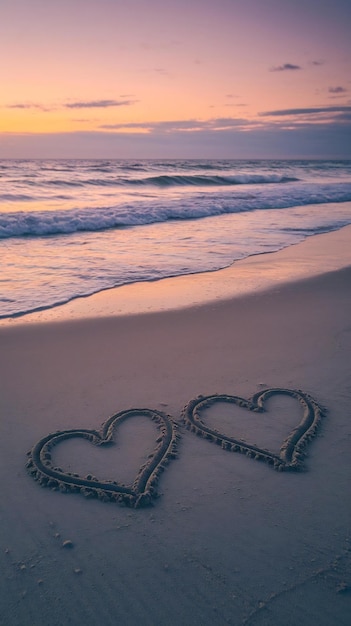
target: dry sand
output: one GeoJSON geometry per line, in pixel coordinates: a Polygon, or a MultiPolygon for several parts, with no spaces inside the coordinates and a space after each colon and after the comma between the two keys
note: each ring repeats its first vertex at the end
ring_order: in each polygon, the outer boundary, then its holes
{"type": "MultiPolygon", "coordinates": [[[[258,626],[348,626],[351,606],[350,541],[350,456],[351,244],[350,227],[336,233],[315,237],[290,249],[248,261],[264,286],[269,266],[275,268],[269,289],[176,311],[39,324],[14,323],[0,329],[1,492],[0,515],[0,623],[5,626],[108,625],[183,626],[223,624],[258,626]],[[247,398],[269,386],[303,390],[328,409],[316,436],[308,446],[304,472],[278,472],[266,463],[226,450],[180,427],[179,458],[171,461],[158,482],[159,495],[154,507],[136,509],[40,487],[25,471],[26,452],[46,434],[65,429],[98,429],[109,415],[138,406],[168,413],[179,423],[183,405],[200,394],[233,394],[247,398]],[[303,264],[305,278],[294,283],[291,269],[303,264]]],[[[106,448],[93,446],[83,439],[69,439],[53,452],[55,463],[67,471],[130,483],[155,446],[156,430],[151,420],[134,417],[120,427],[115,445],[106,448]]],[[[268,401],[266,413],[250,413],[243,408],[219,404],[204,411],[205,423],[229,435],[278,454],[281,442],[300,420],[300,407],[293,398],[277,396],[268,401]]],[[[211,275],[211,282],[220,281],[221,272],[211,275]]],[[[116,300],[119,290],[103,296],[116,300]]]]}

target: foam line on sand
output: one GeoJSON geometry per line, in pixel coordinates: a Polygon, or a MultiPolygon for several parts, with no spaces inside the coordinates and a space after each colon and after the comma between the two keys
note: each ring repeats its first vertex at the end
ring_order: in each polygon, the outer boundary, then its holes
{"type": "MultiPolygon", "coordinates": [[[[39,324],[9,324],[0,329],[0,466],[1,478],[0,525],[0,625],[9,626],[115,625],[184,626],[223,624],[256,626],[291,625],[348,626],[351,600],[350,501],[350,441],[351,267],[339,267],[342,251],[339,236],[350,244],[350,228],[316,238],[272,256],[251,261],[254,275],[269,262],[277,276],[300,262],[306,251],[319,271],[300,280],[275,282],[270,288],[237,297],[216,300],[197,306],[141,315],[109,316],[39,324]],[[133,407],[147,407],[151,411],[172,416],[181,437],[178,462],[168,464],[157,485],[159,496],[154,507],[135,508],[40,488],[26,470],[26,453],[50,433],[70,431],[93,431],[109,417],[128,411],[133,407]],[[244,454],[233,454],[185,429],[181,418],[183,407],[197,397],[226,396],[262,400],[265,411],[253,411],[232,402],[213,403],[201,409],[200,417],[209,428],[245,444],[279,455],[281,445],[301,422],[301,404],[289,394],[269,393],[277,389],[298,390],[326,409],[304,460],[305,472],[279,472],[244,454]],[[335,267],[323,263],[323,259],[334,259],[335,267]]],[[[143,414],[121,422],[114,435],[114,445],[93,445],[82,437],[64,440],[50,450],[53,466],[82,477],[89,475],[130,485],[159,443],[157,424],[143,414]]],[[[211,275],[213,281],[225,275],[211,275]]]]}

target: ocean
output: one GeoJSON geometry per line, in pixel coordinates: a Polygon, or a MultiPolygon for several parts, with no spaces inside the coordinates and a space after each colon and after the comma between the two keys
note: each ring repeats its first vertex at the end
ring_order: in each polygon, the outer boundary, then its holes
{"type": "Polygon", "coordinates": [[[12,317],[57,306],[74,299],[125,284],[224,268],[245,257],[275,251],[294,244],[314,234],[336,230],[351,223],[351,161],[225,160],[1,160],[0,165],[0,318],[12,317]]]}

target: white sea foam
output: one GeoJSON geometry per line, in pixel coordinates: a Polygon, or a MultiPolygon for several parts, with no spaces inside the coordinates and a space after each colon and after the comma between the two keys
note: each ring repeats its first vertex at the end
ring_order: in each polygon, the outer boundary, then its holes
{"type": "Polygon", "coordinates": [[[146,202],[137,199],[133,202],[112,206],[45,211],[20,211],[0,214],[0,238],[55,235],[66,234],[85,231],[99,231],[107,229],[142,225],[177,220],[188,220],[250,211],[287,208],[312,204],[323,204],[333,202],[345,202],[351,200],[351,183],[341,183],[320,185],[299,183],[291,186],[283,193],[280,187],[269,188],[269,191],[261,187],[250,188],[245,192],[236,193],[219,191],[208,195],[196,194],[176,199],[156,198],[146,202]]]}
{"type": "Polygon", "coordinates": [[[0,247],[1,269],[0,317],[18,315],[33,310],[51,307],[78,297],[123,284],[216,269],[230,265],[236,259],[282,248],[313,234],[337,229],[351,222],[351,162],[305,162],[267,161],[258,162],[206,161],[151,162],[109,161],[24,161],[0,163],[0,247]]]}

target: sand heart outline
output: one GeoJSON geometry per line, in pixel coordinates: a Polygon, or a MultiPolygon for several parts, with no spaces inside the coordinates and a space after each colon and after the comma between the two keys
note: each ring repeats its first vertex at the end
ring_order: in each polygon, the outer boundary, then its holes
{"type": "Polygon", "coordinates": [[[269,388],[258,392],[249,399],[245,399],[238,396],[216,394],[205,396],[199,396],[188,403],[182,411],[182,419],[187,429],[202,437],[216,443],[226,450],[243,453],[252,458],[264,461],[271,465],[278,471],[303,469],[303,462],[306,446],[316,433],[320,421],[325,411],[312,397],[300,390],[294,390],[282,388],[269,388]],[[266,399],[274,395],[287,395],[297,399],[303,407],[302,419],[282,443],[279,455],[262,448],[228,436],[205,425],[201,415],[203,410],[219,402],[231,403],[255,412],[264,412],[266,399]]]}
{"type": "Polygon", "coordinates": [[[151,505],[154,498],[158,496],[156,486],[160,476],[171,459],[177,458],[177,444],[180,437],[176,423],[167,415],[159,411],[147,409],[129,409],[115,414],[106,420],[99,431],[84,429],[75,429],[59,431],[48,435],[43,438],[28,452],[27,469],[30,475],[43,486],[48,487],[56,491],[80,493],[87,497],[96,497],[104,501],[111,501],[136,508],[151,505]],[[51,450],[57,445],[68,439],[77,438],[84,438],[94,445],[102,446],[113,443],[116,438],[115,432],[120,424],[130,418],[136,416],[145,416],[155,423],[159,432],[157,436],[155,449],[149,456],[145,464],[140,467],[132,485],[125,485],[116,481],[101,481],[89,474],[85,477],[65,471],[52,465],[51,450]]]}

